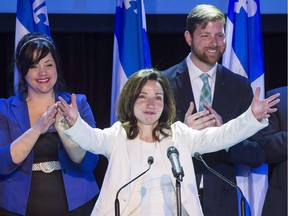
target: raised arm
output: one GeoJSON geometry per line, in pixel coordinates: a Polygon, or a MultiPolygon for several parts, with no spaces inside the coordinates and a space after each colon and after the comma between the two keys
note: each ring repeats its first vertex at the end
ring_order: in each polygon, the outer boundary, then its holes
{"type": "Polygon", "coordinates": [[[273,107],[280,102],[280,99],[278,98],[280,95],[280,93],[277,93],[263,100],[261,100],[259,99],[260,91],[260,87],[257,87],[251,105],[252,112],[255,118],[259,120],[263,118],[269,118],[271,113],[273,113],[277,111],[277,108],[273,107]]]}
{"type": "Polygon", "coordinates": [[[65,124],[65,127],[70,127],[74,125],[79,115],[79,113],[76,101],[76,96],[77,95],[73,94],[71,96],[71,102],[70,106],[62,97],[59,97],[58,108],[58,113],[67,121],[62,121],[62,123],[66,123],[61,126],[64,126],[65,124]]]}
{"type": "Polygon", "coordinates": [[[57,103],[58,107],[58,113],[56,117],[55,125],[55,129],[56,129],[62,142],[64,147],[72,161],[76,163],[81,163],[86,153],[86,151],[80,148],[80,146],[75,143],[66,136],[63,134],[63,130],[66,129],[75,124],[79,114],[78,112],[78,108],[76,100],[76,95],[72,94],[71,98],[71,102],[70,106],[62,97],[59,97],[60,102],[57,103]]]}

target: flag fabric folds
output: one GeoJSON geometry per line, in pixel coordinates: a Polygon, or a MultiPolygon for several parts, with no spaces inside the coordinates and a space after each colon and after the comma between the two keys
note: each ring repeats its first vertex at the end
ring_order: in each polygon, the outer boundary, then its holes
{"type": "MultiPolygon", "coordinates": [[[[259,0],[251,0],[247,1],[243,0],[230,0],[227,16],[226,33],[226,40],[227,46],[221,63],[232,71],[248,78],[249,78],[254,92],[258,85],[261,89],[260,98],[263,99],[265,95],[264,80],[264,67],[262,45],[261,18],[260,9],[260,4],[259,0]]],[[[250,206],[251,212],[246,212],[246,215],[260,216],[262,209],[268,185],[268,169],[266,164],[263,165],[255,169],[242,165],[238,165],[236,170],[237,176],[237,184],[242,190],[250,206]],[[246,176],[242,176],[244,172],[246,176]]]]}
{"type": "MultiPolygon", "coordinates": [[[[16,50],[17,45],[21,38],[28,33],[35,32],[41,32],[46,34],[50,36],[50,29],[49,25],[47,9],[45,0],[18,0],[17,3],[16,21],[15,38],[15,50],[16,50]]],[[[17,87],[19,79],[18,74],[16,67],[15,66],[14,75],[14,90],[16,94],[17,92],[17,87]]]]}
{"type": "Polygon", "coordinates": [[[229,6],[227,15],[226,36],[226,40],[227,45],[226,50],[223,56],[223,65],[225,66],[234,72],[242,75],[249,78],[252,85],[254,91],[256,86],[261,86],[261,98],[264,98],[265,93],[264,84],[264,67],[262,45],[261,17],[260,10],[260,5],[259,0],[251,0],[247,1],[239,0],[229,1],[229,6]]]}
{"type": "Polygon", "coordinates": [[[114,35],[113,69],[112,81],[111,100],[111,111],[110,124],[112,125],[117,119],[116,110],[117,104],[117,99],[120,92],[125,83],[130,76],[135,72],[141,69],[150,68],[151,64],[150,51],[148,39],[146,31],[146,24],[145,11],[144,7],[143,0],[117,0],[116,11],[116,15],[114,35]]]}

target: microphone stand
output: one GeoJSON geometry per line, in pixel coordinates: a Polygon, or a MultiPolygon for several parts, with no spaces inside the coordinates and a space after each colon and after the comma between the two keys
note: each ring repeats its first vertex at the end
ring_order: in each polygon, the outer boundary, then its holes
{"type": "Polygon", "coordinates": [[[182,216],[181,200],[181,183],[177,178],[176,180],[176,194],[177,210],[177,216],[182,216]]]}
{"type": "Polygon", "coordinates": [[[148,169],[146,170],[142,173],[131,180],[120,188],[117,192],[116,197],[114,203],[115,212],[115,216],[120,216],[120,206],[118,196],[121,190],[131,183],[132,182],[134,181],[143,175],[147,172],[148,172],[151,167],[151,165],[154,161],[154,158],[151,156],[149,156],[147,161],[149,165],[148,169]]]}
{"type": "Polygon", "coordinates": [[[115,216],[120,216],[120,206],[118,196],[115,200],[114,204],[115,210],[115,216]]]}
{"type": "Polygon", "coordinates": [[[240,203],[241,207],[241,216],[245,216],[246,214],[245,204],[244,195],[241,189],[233,182],[228,179],[224,176],[219,173],[207,165],[202,156],[200,153],[196,152],[194,155],[194,156],[196,159],[201,161],[205,166],[208,170],[214,174],[219,177],[227,183],[233,187],[237,189],[237,191],[239,191],[241,195],[240,203]]]}
{"type": "Polygon", "coordinates": [[[241,190],[237,190],[240,191],[241,197],[240,203],[241,207],[241,216],[245,216],[246,215],[245,204],[244,196],[241,190]]]}

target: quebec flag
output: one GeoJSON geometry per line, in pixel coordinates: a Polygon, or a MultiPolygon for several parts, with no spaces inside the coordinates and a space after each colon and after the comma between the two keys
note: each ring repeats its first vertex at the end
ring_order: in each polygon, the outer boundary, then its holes
{"type": "MultiPolygon", "coordinates": [[[[227,47],[222,60],[222,64],[234,72],[246,77],[250,80],[253,90],[253,92],[258,85],[261,89],[260,98],[264,99],[265,94],[264,81],[264,67],[262,47],[261,17],[260,14],[260,5],[259,0],[230,0],[227,16],[226,35],[226,41],[227,47]]],[[[255,169],[248,167],[243,167],[239,165],[236,172],[239,174],[237,177],[237,184],[242,190],[244,195],[249,203],[251,212],[245,215],[260,216],[262,209],[268,185],[268,169],[266,164],[263,165],[255,169]],[[244,169],[246,170],[245,176],[241,175],[244,169]]]]}
{"type": "Polygon", "coordinates": [[[150,50],[149,45],[148,39],[146,31],[146,24],[145,11],[144,7],[143,0],[117,0],[115,25],[114,36],[113,70],[112,80],[111,103],[111,111],[110,124],[112,125],[117,119],[116,112],[117,102],[118,96],[128,78],[135,72],[141,69],[151,68],[150,50]]]}
{"type": "MultiPolygon", "coordinates": [[[[15,38],[15,51],[17,46],[17,45],[21,38],[28,33],[35,32],[41,32],[46,34],[50,36],[50,30],[47,11],[46,4],[45,0],[18,0],[17,3],[16,21],[15,38]]],[[[17,88],[19,79],[18,74],[16,67],[15,66],[14,75],[14,90],[16,94],[17,92],[17,88]]]]}

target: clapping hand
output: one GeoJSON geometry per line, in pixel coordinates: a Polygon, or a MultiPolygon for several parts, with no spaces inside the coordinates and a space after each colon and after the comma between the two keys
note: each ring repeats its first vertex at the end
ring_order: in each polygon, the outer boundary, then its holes
{"type": "Polygon", "coordinates": [[[194,103],[190,101],[190,105],[185,115],[184,123],[190,127],[194,129],[198,129],[199,130],[203,129],[207,127],[216,126],[221,126],[223,123],[222,118],[211,106],[205,105],[204,106],[206,110],[202,111],[192,114],[195,107],[194,103]]]}
{"type": "Polygon", "coordinates": [[[47,132],[51,127],[55,121],[55,116],[57,112],[57,104],[53,104],[55,105],[50,106],[43,114],[39,120],[31,127],[39,132],[41,134],[43,134],[47,132]]]}

